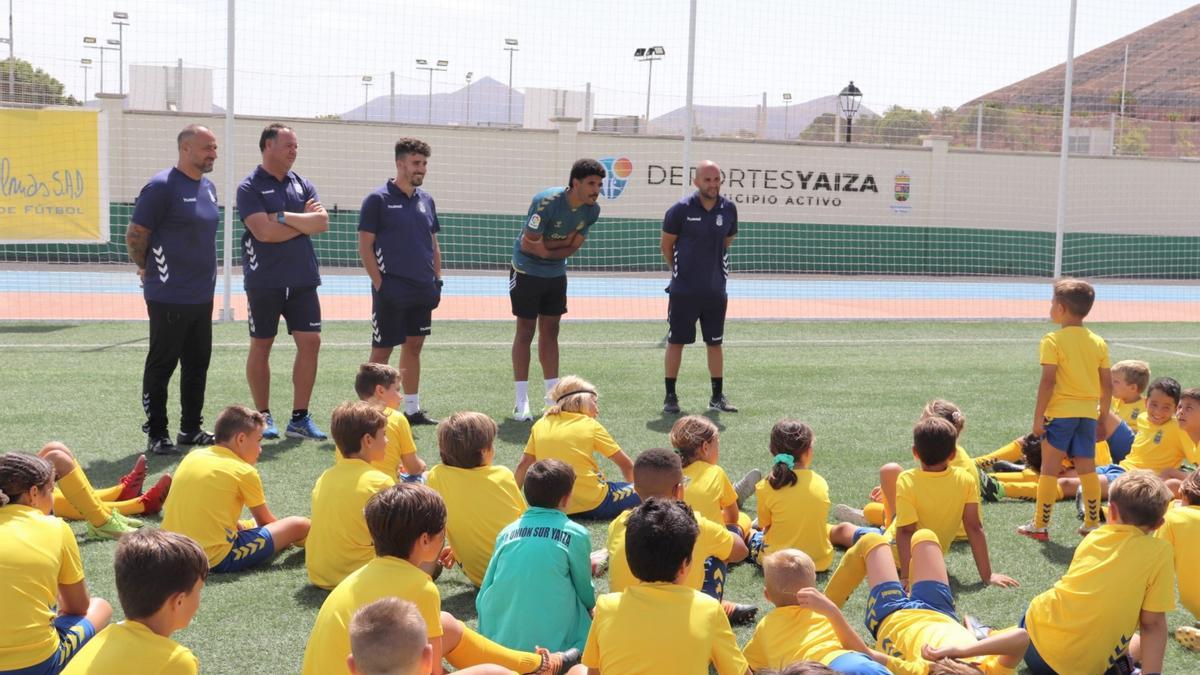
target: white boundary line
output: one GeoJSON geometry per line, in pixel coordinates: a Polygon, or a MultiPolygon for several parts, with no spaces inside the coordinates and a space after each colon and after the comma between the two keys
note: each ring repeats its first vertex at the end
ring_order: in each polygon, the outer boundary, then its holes
{"type": "MultiPolygon", "coordinates": [[[[980,337],[974,338],[930,338],[861,339],[824,338],[806,339],[777,339],[730,341],[725,344],[735,347],[803,346],[810,345],[822,346],[841,345],[871,346],[940,344],[945,345],[1022,344],[1034,344],[1029,337],[999,338],[980,337]]],[[[146,338],[138,338],[133,341],[112,344],[96,343],[0,343],[0,349],[83,350],[146,349],[146,338]]],[[[1200,342],[1199,336],[1175,337],[1133,337],[1109,339],[1112,345],[1200,359],[1200,354],[1149,347],[1134,343],[1165,343],[1200,342]]],[[[662,338],[648,338],[643,340],[586,341],[560,341],[560,347],[616,348],[639,347],[657,347],[661,345],[662,338]]],[[[427,342],[429,348],[492,348],[511,347],[511,341],[439,341],[435,339],[427,342]]],[[[369,339],[352,342],[322,342],[322,349],[369,349],[369,339]]],[[[248,342],[214,342],[213,349],[235,349],[248,347],[248,342]]],[[[282,341],[275,349],[294,349],[294,344],[282,341]]]]}

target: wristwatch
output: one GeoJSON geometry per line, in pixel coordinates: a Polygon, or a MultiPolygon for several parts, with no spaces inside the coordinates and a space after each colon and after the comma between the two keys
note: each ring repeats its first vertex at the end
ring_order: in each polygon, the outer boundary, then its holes
{"type": "Polygon", "coordinates": [[[281,211],[277,213],[277,219],[279,223],[285,223],[285,212],[281,211]]]}

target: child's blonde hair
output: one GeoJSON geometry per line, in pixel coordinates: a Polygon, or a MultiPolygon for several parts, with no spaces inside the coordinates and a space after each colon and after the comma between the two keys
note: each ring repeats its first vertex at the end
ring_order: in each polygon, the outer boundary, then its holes
{"type": "Polygon", "coordinates": [[[802,589],[814,587],[816,579],[815,564],[809,555],[797,549],[789,548],[774,552],[763,559],[763,571],[766,597],[776,606],[788,606],[796,604],[795,594],[802,589]]]}
{"type": "Polygon", "coordinates": [[[568,375],[561,378],[549,393],[553,405],[545,410],[545,415],[554,415],[564,412],[580,413],[585,411],[588,405],[598,394],[594,386],[589,382],[578,376],[568,375]]]}
{"type": "Polygon", "coordinates": [[[1117,477],[1109,487],[1109,502],[1118,508],[1121,522],[1138,527],[1152,527],[1158,524],[1165,513],[1173,495],[1162,479],[1149,470],[1134,470],[1117,477]]]}
{"type": "Polygon", "coordinates": [[[1190,506],[1200,506],[1200,470],[1192,472],[1183,480],[1179,490],[1181,498],[1190,506]]]}
{"type": "Polygon", "coordinates": [[[387,597],[364,606],[354,613],[349,626],[350,645],[356,668],[365,675],[381,675],[385,673],[412,673],[419,668],[424,648],[427,642],[427,627],[417,607],[411,602],[395,597],[387,597]]]}
{"type": "Polygon", "coordinates": [[[926,404],[921,415],[921,419],[932,417],[939,417],[951,423],[955,428],[959,436],[965,427],[965,416],[957,405],[947,400],[941,399],[934,399],[926,404]]]}
{"type": "Polygon", "coordinates": [[[1127,383],[1135,386],[1139,393],[1143,393],[1148,385],[1150,380],[1151,371],[1148,363],[1140,360],[1123,360],[1112,364],[1111,371],[1113,375],[1118,375],[1127,383]]]}
{"type": "Polygon", "coordinates": [[[670,432],[669,439],[672,446],[680,456],[682,465],[685,467],[696,461],[698,452],[702,445],[712,441],[719,436],[719,430],[715,423],[705,417],[696,415],[688,415],[679,419],[673,426],[670,432]]]}

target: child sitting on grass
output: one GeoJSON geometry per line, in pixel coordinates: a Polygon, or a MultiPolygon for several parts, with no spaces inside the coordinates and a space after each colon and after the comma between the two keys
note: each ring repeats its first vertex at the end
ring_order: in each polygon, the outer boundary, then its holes
{"type": "MultiPolygon", "coordinates": [[[[418,456],[408,419],[401,411],[402,401],[400,372],[389,365],[378,363],[366,363],[361,365],[355,379],[354,387],[359,399],[380,408],[386,417],[386,434],[387,444],[383,456],[372,461],[372,465],[395,480],[420,481],[426,469],[426,463],[418,456]]],[[[339,460],[342,455],[335,455],[339,460]]]]}
{"type": "Polygon", "coordinates": [[[826,480],[810,468],[814,454],[812,429],[806,424],[793,420],[781,420],[772,427],[769,446],[772,457],[772,467],[768,476],[756,484],[758,528],[750,537],[751,558],[756,562],[772,552],[789,548],[800,549],[812,558],[817,572],[827,571],[832,563],[833,549],[829,537],[830,526],[827,522],[830,505],[829,490],[826,480]]]}
{"type": "MultiPolygon", "coordinates": [[[[1182,483],[1179,490],[1180,504],[1174,508],[1169,508],[1164,517],[1165,522],[1155,533],[1156,538],[1172,543],[1176,580],[1181,603],[1194,619],[1200,618],[1200,578],[1194,565],[1200,550],[1200,472],[1193,471],[1182,483]]],[[[1200,628],[1188,625],[1179,627],[1174,634],[1183,646],[1192,651],[1200,651],[1200,628]]]]}
{"type": "Polygon", "coordinates": [[[703,416],[689,415],[681,418],[673,425],[669,438],[672,446],[680,456],[684,474],[684,500],[703,516],[711,520],[723,523],[739,534],[744,540],[748,540],[752,529],[750,516],[740,511],[740,503],[754,493],[755,485],[763,477],[759,469],[752,469],[735,484],[731,482],[725,470],[718,464],[720,456],[719,431],[715,423],[703,416]]]}
{"type": "MultiPolygon", "coordinates": [[[[427,626],[418,609],[413,603],[396,597],[386,597],[364,606],[354,613],[349,625],[350,654],[347,658],[347,665],[351,675],[429,675],[433,667],[433,652],[427,638],[427,626]]],[[[480,665],[457,670],[463,675],[510,675],[510,670],[494,665],[480,665]]]]}

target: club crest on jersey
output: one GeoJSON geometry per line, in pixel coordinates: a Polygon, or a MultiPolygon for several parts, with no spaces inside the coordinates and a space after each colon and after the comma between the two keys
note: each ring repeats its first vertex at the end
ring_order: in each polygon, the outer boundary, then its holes
{"type": "Polygon", "coordinates": [[[633,164],[627,157],[605,157],[598,160],[604,167],[606,171],[606,176],[602,182],[600,193],[607,199],[615,200],[622,194],[628,183],[633,171],[633,164]]]}
{"type": "Polygon", "coordinates": [[[426,213],[426,208],[424,204],[424,202],[418,202],[418,210],[422,213],[426,213]]]}
{"type": "Polygon", "coordinates": [[[717,214],[715,221],[716,227],[721,228],[724,222],[723,218],[723,214],[717,214]]]}
{"type": "Polygon", "coordinates": [[[1159,444],[1162,442],[1163,434],[1162,430],[1159,430],[1154,437],[1153,441],[1155,444],[1159,444]]]}

